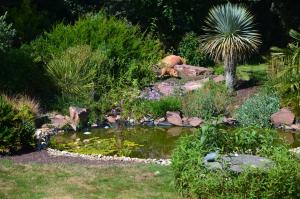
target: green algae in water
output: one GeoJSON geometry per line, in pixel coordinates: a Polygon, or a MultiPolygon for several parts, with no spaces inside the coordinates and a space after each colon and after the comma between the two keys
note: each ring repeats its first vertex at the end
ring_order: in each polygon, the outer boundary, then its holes
{"type": "Polygon", "coordinates": [[[73,152],[83,154],[94,154],[111,155],[126,156],[130,156],[132,150],[143,146],[128,140],[126,140],[119,145],[116,140],[117,139],[111,138],[107,138],[103,139],[98,137],[93,138],[81,140],[80,138],[75,140],[74,142],[62,143],[58,143],[55,139],[51,142],[51,146],[61,150],[66,150],[70,152],[73,152]]]}

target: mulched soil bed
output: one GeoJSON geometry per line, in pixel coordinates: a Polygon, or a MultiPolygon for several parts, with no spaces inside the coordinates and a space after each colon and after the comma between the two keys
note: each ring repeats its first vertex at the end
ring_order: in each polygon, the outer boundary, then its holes
{"type": "Polygon", "coordinates": [[[133,164],[132,162],[130,163],[122,161],[112,160],[108,161],[94,160],[90,160],[78,157],[74,157],[54,156],[50,156],[47,151],[43,150],[42,151],[38,151],[25,153],[19,155],[7,156],[0,156],[0,160],[3,159],[8,159],[13,161],[13,162],[22,164],[33,163],[52,164],[50,163],[69,164],[75,164],[94,165],[104,165],[102,166],[109,165],[126,165],[133,164]]]}

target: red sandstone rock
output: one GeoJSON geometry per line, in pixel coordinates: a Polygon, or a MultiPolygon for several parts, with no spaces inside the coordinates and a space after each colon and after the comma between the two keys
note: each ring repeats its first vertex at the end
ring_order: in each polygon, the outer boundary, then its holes
{"type": "Polygon", "coordinates": [[[193,81],[188,82],[181,87],[187,92],[195,90],[202,88],[205,83],[209,81],[209,78],[205,78],[205,79],[194,81],[193,81]]]}
{"type": "Polygon", "coordinates": [[[195,117],[191,117],[193,118],[189,118],[188,121],[189,125],[191,125],[193,127],[199,127],[204,121],[202,119],[195,117]]]}
{"type": "Polygon", "coordinates": [[[286,108],[282,108],[281,110],[275,113],[271,116],[271,122],[275,125],[273,126],[277,127],[284,124],[287,125],[292,125],[295,119],[295,115],[288,109],[286,108]]]}
{"type": "Polygon", "coordinates": [[[187,65],[183,64],[184,65],[175,65],[174,68],[176,70],[181,74],[184,76],[189,77],[194,77],[202,75],[211,75],[213,71],[211,69],[203,67],[187,65]]]}
{"type": "Polygon", "coordinates": [[[182,120],[180,114],[177,112],[169,112],[169,110],[166,114],[167,118],[167,121],[172,124],[178,126],[182,126],[182,120]]]}

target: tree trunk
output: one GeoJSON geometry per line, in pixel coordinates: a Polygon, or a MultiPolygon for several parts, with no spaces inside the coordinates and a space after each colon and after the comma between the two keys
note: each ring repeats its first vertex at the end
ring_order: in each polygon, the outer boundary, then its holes
{"type": "Polygon", "coordinates": [[[236,64],[234,59],[230,57],[226,57],[224,61],[224,74],[226,82],[226,84],[227,88],[231,91],[233,91],[236,83],[236,64]]]}

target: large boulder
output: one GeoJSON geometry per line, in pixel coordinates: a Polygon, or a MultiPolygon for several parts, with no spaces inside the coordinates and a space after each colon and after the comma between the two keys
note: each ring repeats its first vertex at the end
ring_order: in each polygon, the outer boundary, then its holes
{"type": "Polygon", "coordinates": [[[70,117],[70,121],[72,124],[71,126],[75,129],[73,130],[77,130],[77,128],[79,124],[83,126],[87,126],[88,123],[89,113],[88,109],[84,108],[74,107],[75,106],[70,106],[69,109],[70,117]]]}
{"type": "Polygon", "coordinates": [[[169,112],[169,110],[166,114],[167,120],[168,122],[176,126],[182,126],[183,124],[182,119],[180,115],[180,113],[176,112],[169,112]]]}
{"type": "Polygon", "coordinates": [[[286,108],[282,108],[281,110],[271,115],[271,121],[275,127],[278,127],[282,125],[292,125],[294,122],[295,118],[295,114],[293,114],[290,110],[286,108]]]}
{"type": "Polygon", "coordinates": [[[184,64],[182,65],[175,65],[174,68],[176,70],[181,74],[186,77],[192,77],[203,76],[207,76],[212,74],[214,72],[211,69],[203,67],[195,66],[193,66],[184,64]]]}

